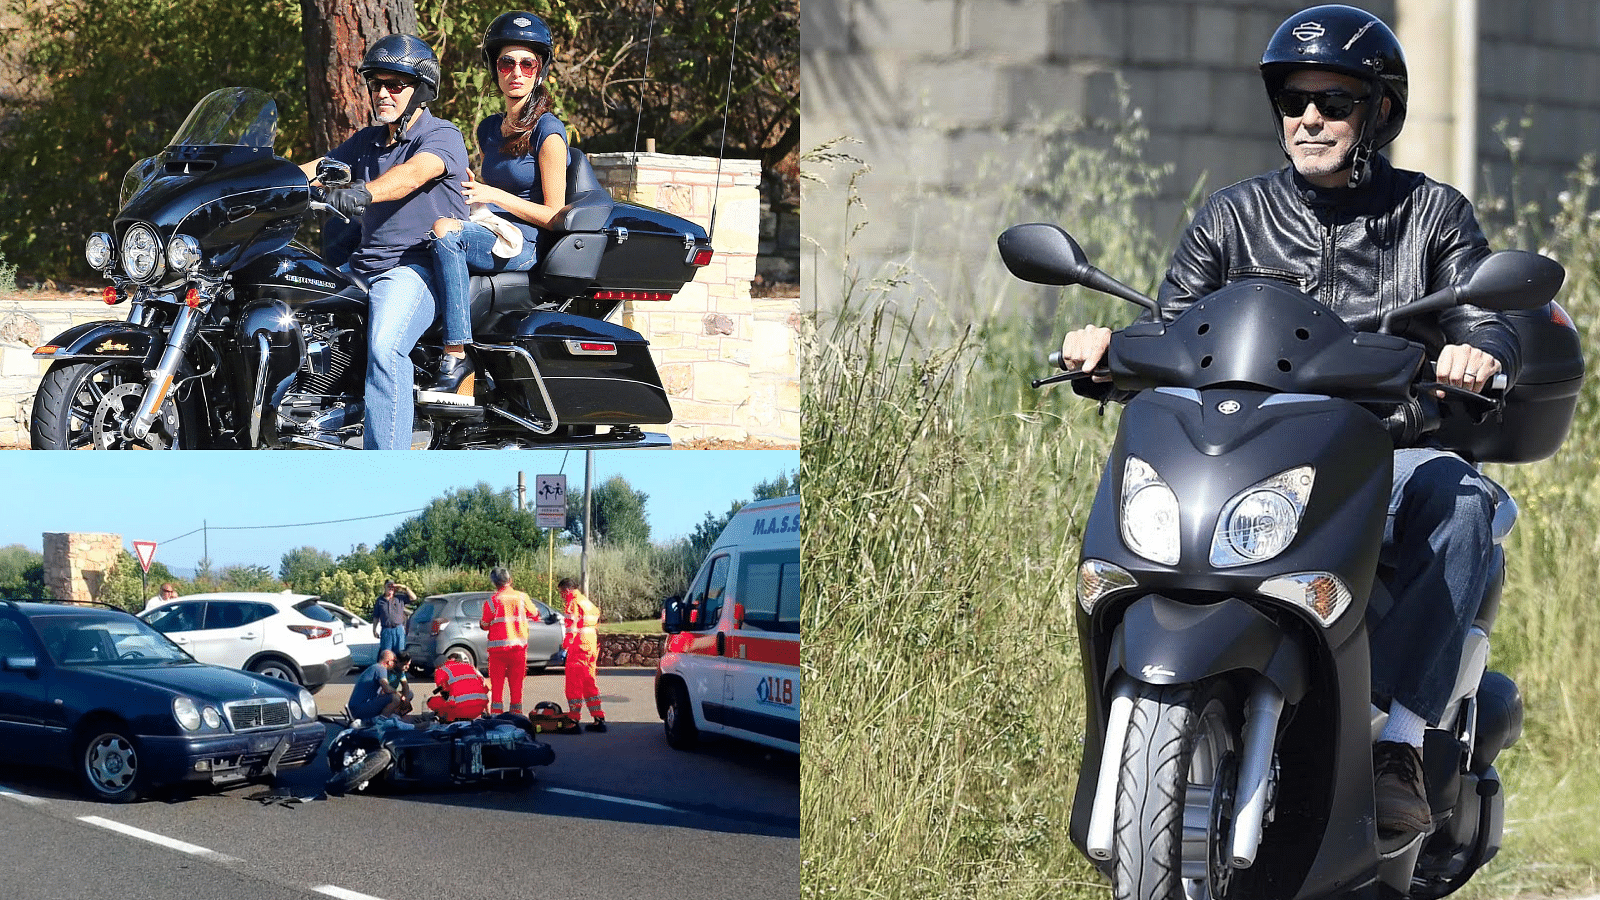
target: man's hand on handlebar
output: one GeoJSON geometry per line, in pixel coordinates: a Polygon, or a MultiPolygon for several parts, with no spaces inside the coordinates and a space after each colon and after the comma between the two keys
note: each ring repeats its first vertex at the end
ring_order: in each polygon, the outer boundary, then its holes
{"type": "MultiPolygon", "coordinates": [[[[1461,344],[1451,344],[1442,349],[1437,360],[1435,378],[1439,383],[1479,393],[1501,370],[1501,364],[1494,356],[1473,346],[1461,344]]],[[[1438,392],[1437,396],[1444,397],[1444,392],[1438,392]]]]}
{"type": "MultiPolygon", "coordinates": [[[[1102,326],[1087,325],[1066,334],[1063,338],[1061,352],[1061,367],[1068,371],[1091,372],[1102,363],[1109,345],[1112,331],[1102,326]]],[[[1097,382],[1110,381],[1110,375],[1093,375],[1093,380],[1097,382]]]]}
{"type": "Polygon", "coordinates": [[[326,203],[348,220],[356,220],[360,218],[368,205],[372,202],[372,195],[363,183],[358,183],[346,188],[338,188],[327,191],[326,203]]]}

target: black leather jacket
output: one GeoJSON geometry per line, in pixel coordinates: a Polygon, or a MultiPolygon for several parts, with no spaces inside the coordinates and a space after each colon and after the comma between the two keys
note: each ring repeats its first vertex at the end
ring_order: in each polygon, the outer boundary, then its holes
{"type": "MultiPolygon", "coordinates": [[[[1211,195],[1182,237],[1157,298],[1168,322],[1197,299],[1231,282],[1248,278],[1278,278],[1295,285],[1326,305],[1358,331],[1376,331],[1382,313],[1431,292],[1463,281],[1490,251],[1469,202],[1456,190],[1416,172],[1395,169],[1382,155],[1375,155],[1371,177],[1359,188],[1322,189],[1307,183],[1291,166],[1234,184],[1211,195]]],[[[1520,344],[1512,327],[1501,314],[1471,306],[1462,306],[1442,312],[1414,317],[1397,326],[1397,332],[1426,346],[1432,359],[1445,344],[1469,344],[1493,355],[1514,383],[1521,364],[1520,344]]]]}

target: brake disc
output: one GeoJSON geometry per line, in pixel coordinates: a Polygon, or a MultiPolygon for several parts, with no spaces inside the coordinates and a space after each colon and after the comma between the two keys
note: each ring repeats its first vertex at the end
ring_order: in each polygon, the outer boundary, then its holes
{"type": "Polygon", "coordinates": [[[113,388],[107,392],[96,406],[93,427],[94,442],[97,449],[173,449],[179,422],[175,405],[170,395],[162,403],[149,431],[142,440],[135,441],[128,438],[125,433],[126,424],[133,419],[142,403],[145,385],[128,381],[113,388]]]}

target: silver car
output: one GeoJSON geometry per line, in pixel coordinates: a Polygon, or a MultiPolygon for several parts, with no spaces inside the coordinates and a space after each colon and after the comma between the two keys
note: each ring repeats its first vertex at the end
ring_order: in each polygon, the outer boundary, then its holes
{"type": "MultiPolygon", "coordinates": [[[[491,592],[462,592],[431,596],[423,600],[409,618],[406,634],[406,649],[416,667],[426,670],[442,665],[449,659],[460,659],[482,671],[487,671],[488,655],[487,650],[488,632],[479,625],[484,606],[491,592]]],[[[541,602],[534,599],[540,617],[529,622],[527,657],[529,671],[540,672],[550,665],[562,665],[563,657],[560,651],[564,630],[563,615],[541,602]]]]}

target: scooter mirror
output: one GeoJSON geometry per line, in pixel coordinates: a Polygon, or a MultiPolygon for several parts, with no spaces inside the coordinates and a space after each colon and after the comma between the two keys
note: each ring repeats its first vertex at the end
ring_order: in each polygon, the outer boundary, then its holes
{"type": "Polygon", "coordinates": [[[1033,283],[1057,285],[1071,285],[1080,283],[1088,266],[1084,253],[1075,240],[1063,229],[1056,225],[1044,223],[1030,223],[1009,227],[998,237],[998,245],[1001,256],[1007,267],[1016,278],[1033,283]]]}
{"type": "Polygon", "coordinates": [[[1564,282],[1565,272],[1563,267],[1553,259],[1526,250],[1503,250],[1492,254],[1479,265],[1459,292],[1459,301],[1488,309],[1503,310],[1537,309],[1552,300],[1564,282]]]}

